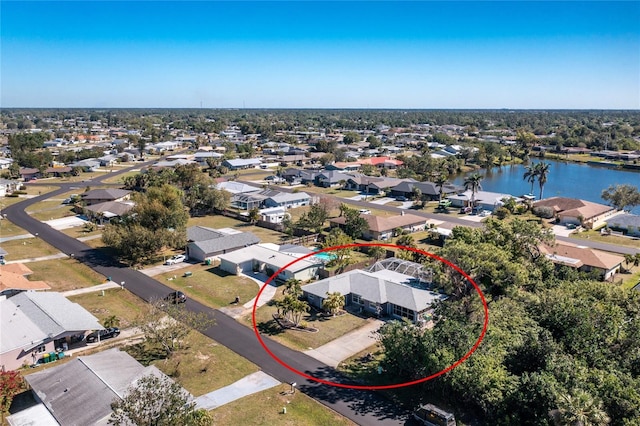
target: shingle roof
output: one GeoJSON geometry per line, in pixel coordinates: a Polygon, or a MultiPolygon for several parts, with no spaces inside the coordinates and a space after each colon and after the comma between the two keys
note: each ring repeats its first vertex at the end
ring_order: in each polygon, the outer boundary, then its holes
{"type": "MultiPolygon", "coordinates": [[[[368,214],[361,214],[360,217],[364,218],[367,222],[371,231],[378,232],[389,231],[399,227],[403,227],[416,224],[425,224],[427,220],[426,218],[420,216],[408,214],[388,217],[384,217],[368,214]]],[[[346,218],[342,216],[330,220],[330,222],[336,223],[342,225],[346,223],[346,218]]]]}
{"type": "MultiPolygon", "coordinates": [[[[327,293],[338,292],[344,295],[352,293],[360,295],[363,299],[381,304],[390,303],[419,312],[425,310],[437,300],[442,300],[446,296],[430,291],[414,287],[407,284],[389,279],[390,275],[387,271],[383,274],[358,270],[354,270],[340,275],[302,286],[304,291],[322,298],[326,297],[327,293]]],[[[412,277],[406,276],[407,281],[412,277]]]]}
{"type": "Polygon", "coordinates": [[[554,247],[545,246],[541,246],[541,251],[547,255],[551,260],[570,266],[578,267],[585,265],[602,269],[609,270],[614,268],[621,264],[625,259],[621,256],[593,249],[586,247],[560,243],[556,243],[554,247]]]}
{"type": "Polygon", "coordinates": [[[136,204],[132,202],[110,201],[106,202],[100,203],[89,206],[83,207],[87,210],[91,211],[95,213],[107,213],[105,214],[111,213],[111,216],[121,216],[130,211],[136,204]]]}
{"type": "Polygon", "coordinates": [[[131,191],[119,189],[94,189],[81,194],[81,197],[86,200],[92,200],[96,199],[107,200],[115,200],[123,197],[129,194],[131,191]]]}
{"type": "Polygon", "coordinates": [[[638,228],[640,228],[640,215],[628,214],[622,214],[624,215],[619,215],[607,220],[607,224],[612,227],[627,228],[631,226],[638,228]]]}
{"type": "Polygon", "coordinates": [[[59,293],[53,292],[24,292],[4,300],[0,300],[0,327],[2,338],[0,342],[0,353],[23,347],[29,347],[38,342],[48,339],[50,335],[55,337],[67,331],[82,331],[99,329],[103,328],[95,317],[79,305],[71,302],[59,293]]]}
{"type": "MultiPolygon", "coordinates": [[[[220,259],[224,259],[232,263],[241,263],[250,259],[254,259],[258,261],[270,264],[281,268],[297,259],[297,257],[276,251],[261,245],[253,245],[244,250],[238,250],[227,254],[219,255],[220,259]]],[[[307,258],[298,261],[286,269],[292,272],[301,271],[313,267],[321,266],[321,262],[311,258],[307,258]]]]}
{"type": "Polygon", "coordinates": [[[232,234],[227,234],[221,233],[209,228],[199,227],[190,227],[187,231],[187,238],[193,242],[188,243],[203,251],[205,255],[250,246],[259,243],[260,239],[251,232],[244,232],[232,234]]]}
{"type": "Polygon", "coordinates": [[[561,216],[576,217],[581,216],[586,220],[588,220],[614,209],[612,207],[583,200],[563,197],[552,197],[550,198],[541,200],[534,203],[535,208],[536,207],[544,206],[553,208],[555,212],[561,216]]]}
{"type": "Polygon", "coordinates": [[[106,424],[111,414],[111,404],[114,399],[124,396],[129,386],[142,376],[149,375],[164,375],[154,366],[145,367],[129,355],[115,348],[92,355],[75,358],[67,363],[54,368],[31,374],[25,378],[39,398],[60,424],[65,425],[75,425],[106,424]]]}

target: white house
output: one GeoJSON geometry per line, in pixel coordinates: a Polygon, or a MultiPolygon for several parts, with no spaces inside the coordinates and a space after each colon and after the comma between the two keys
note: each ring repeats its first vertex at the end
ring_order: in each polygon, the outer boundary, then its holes
{"type": "Polygon", "coordinates": [[[230,170],[236,170],[252,168],[259,167],[262,163],[261,159],[256,158],[250,158],[246,159],[229,159],[223,161],[222,165],[226,167],[230,170]]]}
{"type": "Polygon", "coordinates": [[[272,275],[280,269],[286,267],[275,279],[283,281],[293,278],[305,281],[316,278],[318,268],[322,266],[322,261],[314,257],[297,261],[297,262],[289,266],[288,265],[296,260],[296,257],[273,249],[260,244],[247,247],[244,249],[220,255],[219,258],[221,261],[219,268],[224,271],[236,275],[243,273],[250,274],[253,272],[260,272],[268,275],[272,275]]]}

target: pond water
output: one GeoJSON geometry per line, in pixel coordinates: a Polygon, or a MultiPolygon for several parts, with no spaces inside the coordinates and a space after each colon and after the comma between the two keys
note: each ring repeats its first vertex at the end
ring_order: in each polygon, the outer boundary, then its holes
{"type": "MultiPolygon", "coordinates": [[[[598,203],[607,204],[601,197],[602,191],[611,185],[620,184],[629,184],[640,187],[640,172],[609,168],[576,163],[548,160],[544,160],[551,164],[543,194],[545,198],[558,196],[582,199],[598,203]]],[[[518,196],[530,193],[531,189],[531,184],[524,180],[525,166],[521,165],[511,165],[478,171],[484,177],[481,183],[483,190],[494,192],[507,193],[518,196]]],[[[452,180],[455,184],[463,185],[465,175],[461,175],[452,180]]],[[[540,192],[539,187],[536,180],[533,193],[538,197],[540,192]]],[[[640,214],[640,205],[632,211],[636,214],[640,214]]],[[[540,160],[532,160],[533,164],[540,160]]]]}

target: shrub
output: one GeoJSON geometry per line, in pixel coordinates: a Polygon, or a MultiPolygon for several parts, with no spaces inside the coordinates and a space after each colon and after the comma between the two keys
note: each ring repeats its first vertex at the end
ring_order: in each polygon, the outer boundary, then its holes
{"type": "Polygon", "coordinates": [[[550,207],[545,206],[541,206],[539,207],[535,207],[533,208],[533,212],[536,216],[541,217],[546,219],[550,219],[554,217],[554,212],[552,208],[550,207]]]}
{"type": "Polygon", "coordinates": [[[507,208],[503,207],[498,207],[494,212],[493,214],[499,219],[502,220],[506,218],[510,213],[510,212],[507,208]]]}

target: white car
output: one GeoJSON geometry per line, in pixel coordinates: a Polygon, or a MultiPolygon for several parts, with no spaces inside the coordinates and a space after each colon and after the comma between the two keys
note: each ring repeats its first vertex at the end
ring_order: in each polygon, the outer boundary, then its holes
{"type": "Polygon", "coordinates": [[[184,255],[175,255],[165,261],[165,265],[171,265],[183,262],[186,260],[186,256],[184,255]]]}

